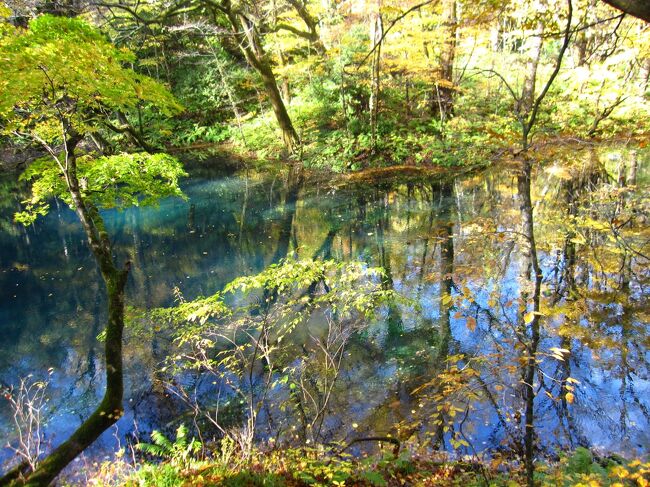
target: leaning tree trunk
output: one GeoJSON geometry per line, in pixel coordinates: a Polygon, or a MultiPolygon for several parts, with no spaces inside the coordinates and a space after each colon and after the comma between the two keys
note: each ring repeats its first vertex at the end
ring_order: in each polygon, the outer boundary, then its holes
{"type": "Polygon", "coordinates": [[[608,4],[626,13],[634,16],[647,22],[650,22],[650,3],[646,0],[603,0],[608,4]]]}
{"type": "Polygon", "coordinates": [[[288,113],[280,92],[272,69],[266,61],[262,61],[259,65],[258,71],[261,77],[271,104],[282,135],[283,142],[287,150],[291,153],[297,153],[300,146],[299,138],[288,113]]]}
{"type": "Polygon", "coordinates": [[[224,2],[223,9],[231,25],[232,30],[239,42],[240,47],[247,61],[260,75],[280,129],[285,147],[291,153],[298,153],[300,146],[300,141],[282,98],[275,75],[260,41],[259,36],[252,21],[243,14],[235,12],[228,2],[224,2]]]}
{"type": "Polygon", "coordinates": [[[102,401],[88,419],[81,424],[71,437],[59,446],[41,462],[34,472],[28,477],[24,485],[32,487],[48,486],[64,468],[122,416],[123,410],[123,382],[122,339],[124,323],[124,294],[130,266],[128,261],[122,270],[115,266],[108,237],[104,229],[102,220],[96,208],[87,204],[82,195],[76,173],[76,161],[74,155],[74,140],[68,147],[68,171],[63,174],[77,214],[85,231],[91,250],[99,267],[100,273],[105,283],[108,302],[108,319],[106,327],[105,348],[106,389],[102,401]]]}

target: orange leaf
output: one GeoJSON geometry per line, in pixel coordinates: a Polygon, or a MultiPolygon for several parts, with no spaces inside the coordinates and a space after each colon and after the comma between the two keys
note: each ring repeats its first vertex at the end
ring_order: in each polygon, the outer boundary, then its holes
{"type": "Polygon", "coordinates": [[[468,317],[466,321],[466,325],[468,329],[472,332],[476,329],[476,319],[472,317],[468,317]]]}

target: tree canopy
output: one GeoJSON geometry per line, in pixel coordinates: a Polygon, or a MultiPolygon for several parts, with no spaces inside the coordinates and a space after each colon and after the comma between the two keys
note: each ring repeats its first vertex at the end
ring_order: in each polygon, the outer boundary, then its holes
{"type": "Polygon", "coordinates": [[[96,130],[97,122],[117,110],[133,110],[141,104],[153,103],[162,114],[168,116],[178,112],[181,107],[165,87],[149,77],[136,73],[123,65],[136,61],[134,54],[127,49],[115,47],[96,29],[81,19],[47,15],[42,15],[30,21],[28,29],[6,27],[0,39],[0,68],[3,74],[0,80],[0,116],[3,121],[4,130],[20,134],[28,132],[48,141],[61,137],[61,128],[57,122],[61,118],[68,120],[70,126],[65,128],[82,134],[96,130]]]}

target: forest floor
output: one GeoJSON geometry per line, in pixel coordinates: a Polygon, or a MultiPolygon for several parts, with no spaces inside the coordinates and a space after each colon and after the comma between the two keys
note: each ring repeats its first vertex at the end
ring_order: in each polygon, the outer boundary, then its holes
{"type": "MultiPolygon", "coordinates": [[[[453,460],[444,453],[432,453],[426,456],[404,452],[397,456],[388,453],[357,457],[349,455],[326,455],[313,449],[281,449],[266,453],[254,452],[245,459],[232,452],[224,457],[217,451],[212,460],[176,464],[173,458],[161,463],[145,463],[125,468],[122,460],[106,463],[87,479],[86,485],[105,486],[123,485],[133,487],[151,486],[216,487],[283,487],[360,486],[375,487],[416,486],[420,487],[447,486],[471,487],[476,486],[513,487],[526,485],[526,476],[522,461],[496,456],[482,460],[469,456],[453,460]]],[[[575,451],[559,453],[554,459],[541,460],[536,464],[535,484],[540,486],[625,487],[647,487],[650,483],[650,462],[638,460],[626,460],[617,456],[600,457],[585,448],[578,447],[575,451]]]]}

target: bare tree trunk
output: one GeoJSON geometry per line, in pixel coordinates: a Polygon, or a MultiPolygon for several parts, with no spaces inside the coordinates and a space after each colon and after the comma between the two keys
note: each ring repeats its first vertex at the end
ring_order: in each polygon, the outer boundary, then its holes
{"type": "Polygon", "coordinates": [[[525,423],[524,439],[525,461],[527,483],[528,487],[534,487],[534,453],[535,439],[534,422],[535,418],[534,401],[536,396],[534,385],[537,366],[536,358],[540,335],[540,316],[539,318],[542,274],[537,255],[534,231],[533,208],[531,196],[531,175],[532,163],[526,158],[518,178],[518,193],[522,223],[522,233],[526,241],[527,274],[520,285],[528,287],[528,280],[532,286],[532,294],[527,291],[522,293],[522,298],[526,301],[532,300],[532,321],[522,317],[523,327],[527,325],[525,350],[526,358],[523,373],[525,413],[524,417],[525,423]]]}
{"type": "MultiPolygon", "coordinates": [[[[282,94],[284,101],[287,105],[291,105],[291,94],[290,90],[288,77],[285,75],[283,75],[281,85],[282,94]]],[[[286,65],[286,61],[284,55],[279,47],[277,51],[279,62],[280,60],[280,65],[283,69],[286,65]]]]}
{"type": "Polygon", "coordinates": [[[372,152],[376,152],[377,140],[377,128],[379,107],[380,87],[380,74],[381,44],[383,33],[383,25],[381,15],[378,11],[370,15],[370,37],[373,42],[373,46],[374,50],[372,55],[371,72],[371,90],[369,103],[370,117],[371,138],[372,152]]]}
{"type": "Polygon", "coordinates": [[[432,113],[438,116],[440,120],[445,121],[453,111],[454,93],[454,66],[456,54],[457,21],[457,5],[456,0],[444,0],[442,10],[443,14],[442,25],[442,31],[444,37],[442,51],[440,57],[435,90],[436,90],[433,100],[432,113]]]}
{"type": "Polygon", "coordinates": [[[529,60],[527,64],[526,75],[521,95],[518,99],[512,89],[508,87],[515,98],[515,115],[522,128],[522,151],[527,151],[530,144],[530,133],[536,122],[540,107],[559,72],[572,35],[571,27],[573,16],[573,0],[567,0],[567,17],[563,37],[563,41],[555,60],[555,66],[539,95],[535,96],[536,88],[537,70],[541,54],[542,46],[543,23],[540,21],[537,26],[535,35],[532,37],[529,49],[529,60]]]}
{"type": "Polygon", "coordinates": [[[529,40],[527,48],[527,58],[523,88],[521,97],[517,109],[521,116],[528,117],[532,109],[534,102],[538,67],[541,55],[543,41],[542,37],[544,26],[540,20],[537,25],[529,40]]]}
{"type": "Polygon", "coordinates": [[[581,67],[586,64],[587,56],[587,48],[588,40],[585,32],[581,31],[578,35],[575,42],[577,49],[578,53],[576,66],[581,67]]]}

